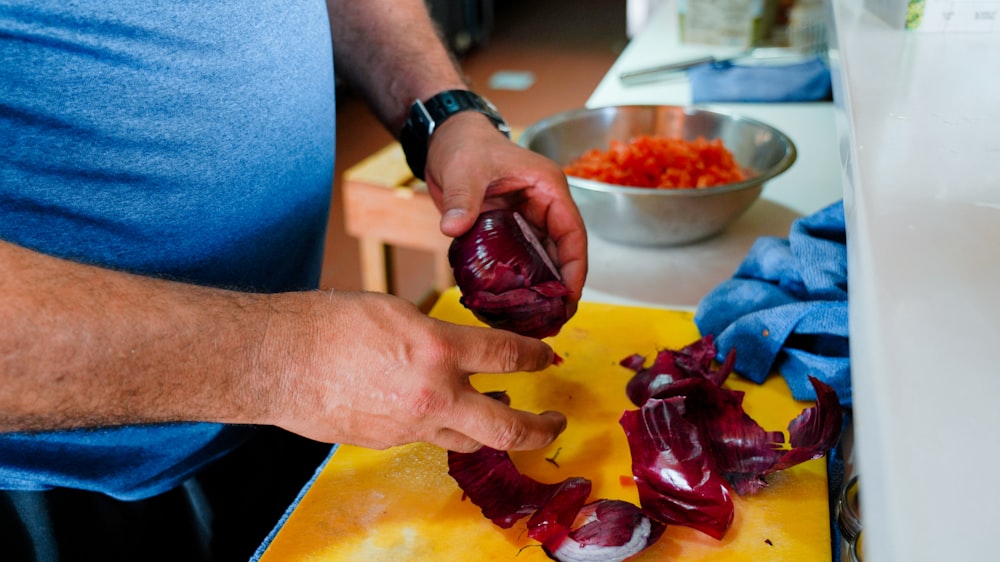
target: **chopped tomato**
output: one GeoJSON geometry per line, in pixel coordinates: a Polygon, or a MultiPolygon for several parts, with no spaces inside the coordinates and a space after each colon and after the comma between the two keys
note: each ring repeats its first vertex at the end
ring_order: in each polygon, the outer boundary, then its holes
{"type": "Polygon", "coordinates": [[[731,153],[723,144],[721,139],[707,140],[701,136],[691,142],[681,139],[641,135],[628,142],[612,141],[609,150],[592,149],[563,169],[567,175],[624,186],[652,188],[699,188],[738,182],[746,179],[746,174],[742,171],[731,153]]]}

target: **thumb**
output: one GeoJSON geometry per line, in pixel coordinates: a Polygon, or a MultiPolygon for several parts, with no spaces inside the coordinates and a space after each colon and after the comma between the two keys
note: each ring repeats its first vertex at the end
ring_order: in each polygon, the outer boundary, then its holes
{"type": "Polygon", "coordinates": [[[481,208],[481,195],[475,196],[467,189],[453,187],[443,194],[442,203],[442,217],[440,223],[440,230],[445,235],[453,238],[461,235],[468,231],[473,226],[481,208]]]}

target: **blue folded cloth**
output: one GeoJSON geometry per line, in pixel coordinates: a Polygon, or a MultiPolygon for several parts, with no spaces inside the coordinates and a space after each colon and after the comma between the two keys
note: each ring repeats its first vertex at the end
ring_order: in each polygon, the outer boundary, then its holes
{"type": "Polygon", "coordinates": [[[731,348],[736,350],[736,372],[759,383],[775,370],[785,378],[796,400],[814,400],[816,395],[807,377],[814,376],[833,387],[843,405],[850,406],[852,402],[848,341],[847,270],[843,202],[838,202],[810,216],[798,219],[792,225],[788,238],[762,237],[756,241],[732,278],[713,289],[698,305],[695,321],[702,333],[715,335],[721,361],[731,348]]]}
{"type": "Polygon", "coordinates": [[[832,81],[828,66],[819,56],[804,61],[790,64],[769,64],[743,65],[727,61],[701,65],[687,70],[692,89],[692,102],[697,103],[724,102],[796,102],[828,100],[832,93],[832,81]]]}

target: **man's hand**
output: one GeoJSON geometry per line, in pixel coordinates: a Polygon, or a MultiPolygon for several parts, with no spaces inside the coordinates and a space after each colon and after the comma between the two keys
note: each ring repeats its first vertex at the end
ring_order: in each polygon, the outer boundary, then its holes
{"type": "Polygon", "coordinates": [[[508,140],[483,116],[474,112],[464,112],[453,116],[436,129],[431,138],[426,170],[429,191],[442,212],[441,230],[446,235],[456,237],[468,231],[482,211],[497,208],[515,208],[536,228],[555,262],[559,266],[562,280],[570,290],[570,312],[575,311],[587,273],[587,239],[582,218],[571,197],[565,175],[555,163],[508,140]]]}
{"type": "Polygon", "coordinates": [[[542,448],[550,443],[565,428],[565,416],[555,412],[536,414],[515,410],[478,392],[469,382],[469,375],[478,372],[500,373],[541,370],[553,363],[554,353],[544,342],[504,331],[452,324],[428,317],[407,301],[378,293],[309,293],[286,294],[276,299],[261,353],[265,364],[281,358],[280,372],[269,373],[260,391],[270,404],[267,422],[317,440],[382,448],[418,441],[429,442],[451,450],[467,452],[485,445],[502,450],[542,448]]]}
{"type": "Polygon", "coordinates": [[[6,327],[0,334],[0,431],[44,430],[182,421],[277,425],[313,439],[381,448],[416,441],[426,441],[459,451],[471,451],[483,444],[502,449],[543,448],[561,432],[566,422],[562,414],[518,412],[476,391],[469,382],[469,374],[541,370],[551,364],[555,354],[544,342],[500,330],[456,325],[432,319],[401,298],[375,293],[305,291],[276,294],[244,293],[144,277],[66,261],[0,242],[0,324],[6,327]]]}

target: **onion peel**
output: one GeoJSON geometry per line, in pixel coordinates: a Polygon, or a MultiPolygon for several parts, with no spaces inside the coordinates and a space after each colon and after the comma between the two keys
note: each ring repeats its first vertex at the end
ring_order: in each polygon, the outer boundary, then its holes
{"type": "Polygon", "coordinates": [[[842,427],[842,413],[835,391],[823,382],[810,376],[817,395],[817,404],[805,410],[789,424],[789,444],[785,445],[782,431],[766,431],[742,409],[743,393],[721,386],[736,361],[732,350],[718,369],[710,368],[716,351],[712,336],[707,336],[679,351],[661,350],[649,368],[644,367],[644,358],[633,354],[619,363],[635,372],[627,386],[628,397],[634,402],[643,400],[640,410],[624,414],[621,422],[628,436],[633,458],[633,474],[636,479],[643,508],[665,522],[691,526],[719,539],[724,534],[731,516],[724,511],[725,502],[717,495],[714,485],[705,488],[706,482],[726,481],[731,489],[742,496],[757,493],[767,485],[766,476],[808,460],[822,457],[837,443],[842,427]],[[686,471],[698,463],[695,451],[711,458],[703,462],[705,481],[700,483],[704,497],[697,496],[686,471]],[[704,503],[706,514],[715,513],[715,523],[705,521],[696,513],[688,522],[676,506],[696,506],[704,503]]]}
{"type": "MultiPolygon", "coordinates": [[[[817,395],[816,405],[806,408],[788,424],[788,445],[781,431],[766,431],[743,410],[744,393],[721,386],[733,369],[736,357],[731,351],[720,366],[715,366],[716,349],[712,336],[706,336],[678,351],[660,350],[650,367],[644,367],[645,358],[638,354],[623,358],[619,364],[633,371],[627,390],[631,400],[641,402],[638,409],[624,411],[619,421],[626,434],[632,458],[632,480],[639,491],[640,507],[620,500],[600,499],[586,504],[591,491],[591,481],[576,476],[553,484],[542,483],[520,473],[507,453],[484,447],[473,453],[448,452],[449,473],[470,500],[496,525],[507,529],[525,517],[529,537],[540,542],[549,557],[566,562],[625,560],[655,543],[669,523],[691,527],[721,541],[733,522],[735,511],[731,491],[741,495],[755,494],[767,485],[765,476],[826,454],[839,441],[843,417],[836,391],[821,381],[810,376],[817,395]]],[[[511,401],[504,391],[485,393],[509,405],[511,401]]]]}
{"type": "Polygon", "coordinates": [[[680,397],[662,398],[651,398],[638,410],[624,411],[620,421],[628,439],[632,460],[632,468],[642,508],[664,523],[689,526],[721,540],[734,519],[734,504],[722,475],[715,468],[710,449],[699,426],[686,420],[684,399],[680,397]]]}

